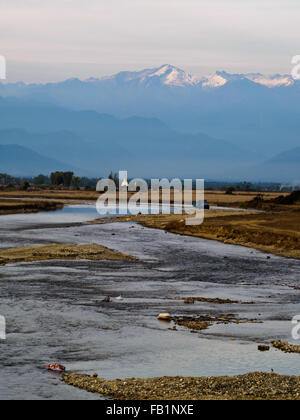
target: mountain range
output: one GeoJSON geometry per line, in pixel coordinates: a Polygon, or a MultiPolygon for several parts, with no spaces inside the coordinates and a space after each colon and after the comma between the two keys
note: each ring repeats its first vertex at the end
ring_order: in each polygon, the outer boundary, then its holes
{"type": "Polygon", "coordinates": [[[50,172],[62,169],[72,171],[76,169],[70,165],[63,164],[55,159],[48,158],[37,153],[28,148],[13,144],[9,145],[0,145],[0,167],[1,173],[6,173],[11,174],[14,176],[34,176],[41,173],[49,174],[50,172]]]}
{"type": "Polygon", "coordinates": [[[74,111],[53,106],[41,106],[35,103],[13,99],[0,99],[0,145],[17,145],[28,148],[39,154],[52,159],[57,159],[69,166],[76,167],[79,174],[98,176],[108,174],[112,169],[127,168],[134,176],[193,176],[197,174],[211,177],[215,176],[223,177],[225,171],[231,171],[232,167],[241,168],[255,163],[261,158],[258,154],[247,151],[224,140],[213,138],[203,133],[191,134],[181,133],[171,129],[160,120],[135,117],[120,119],[104,114],[99,114],[93,111],[74,111]]]}
{"type": "Polygon", "coordinates": [[[264,180],[299,180],[298,171],[300,163],[294,152],[299,146],[300,120],[300,82],[287,75],[265,76],[261,74],[230,74],[223,71],[204,77],[195,77],[174,66],[165,65],[158,68],[132,72],[122,72],[112,76],[85,80],[71,79],[59,83],[36,84],[12,83],[0,84],[0,145],[19,145],[47,158],[56,160],[58,156],[62,165],[69,165],[81,173],[96,176],[103,175],[112,169],[127,168],[136,176],[201,176],[216,179],[244,178],[264,180]]]}

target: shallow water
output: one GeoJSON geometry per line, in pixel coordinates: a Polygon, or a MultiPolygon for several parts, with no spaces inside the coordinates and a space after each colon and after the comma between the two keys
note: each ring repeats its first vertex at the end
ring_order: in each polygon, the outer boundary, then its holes
{"type": "Polygon", "coordinates": [[[52,362],[62,363],[71,371],[91,373],[96,372],[105,378],[144,377],[167,375],[230,375],[258,370],[300,375],[299,355],[289,355],[273,349],[265,353],[257,352],[257,344],[279,338],[293,342],[291,338],[292,317],[300,313],[299,290],[293,290],[294,285],[299,287],[300,273],[300,261],[271,256],[268,260],[266,254],[250,249],[196,238],[175,235],[158,230],[144,228],[133,223],[119,223],[100,225],[81,223],[94,218],[92,207],[72,207],[59,212],[0,217],[1,247],[41,244],[52,242],[81,244],[98,243],[138,257],[139,262],[92,261],[52,261],[33,263],[13,264],[0,268],[0,314],[7,318],[7,341],[0,341],[0,399],[49,399],[93,399],[98,397],[67,386],[59,381],[59,376],[45,371],[43,366],[52,362]],[[242,318],[256,318],[264,322],[259,324],[216,324],[203,332],[192,334],[181,327],[178,332],[169,330],[170,324],[158,321],[155,317],[164,310],[169,310],[173,315],[218,314],[233,313],[242,318]],[[188,305],[171,299],[179,296],[195,296],[229,298],[255,304],[227,304],[199,303],[188,305]],[[112,302],[108,304],[101,302],[106,295],[112,296],[112,302]],[[114,298],[121,295],[124,299],[119,303],[114,298]]]}

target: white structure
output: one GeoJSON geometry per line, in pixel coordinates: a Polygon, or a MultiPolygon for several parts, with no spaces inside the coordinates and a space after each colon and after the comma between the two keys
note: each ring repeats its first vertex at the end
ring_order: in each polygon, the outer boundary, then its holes
{"type": "Polygon", "coordinates": [[[0,317],[0,340],[6,340],[6,322],[5,317],[1,316],[0,317]]]}
{"type": "Polygon", "coordinates": [[[6,78],[6,61],[5,57],[0,55],[0,79],[5,80],[6,78]]]}

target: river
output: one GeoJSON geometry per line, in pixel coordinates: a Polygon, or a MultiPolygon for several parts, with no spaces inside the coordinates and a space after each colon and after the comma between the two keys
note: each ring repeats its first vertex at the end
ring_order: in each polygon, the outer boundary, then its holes
{"type": "Polygon", "coordinates": [[[257,351],[257,345],[275,339],[282,339],[297,344],[291,337],[291,317],[300,314],[299,292],[300,268],[300,261],[268,255],[252,249],[196,238],[176,235],[159,230],[145,228],[134,223],[90,224],[86,222],[98,216],[93,206],[71,206],[57,212],[6,216],[0,216],[0,235],[2,248],[53,243],[71,243],[75,244],[98,243],[139,258],[138,262],[118,261],[53,261],[11,264],[0,268],[0,314],[7,319],[7,339],[0,341],[0,399],[96,399],[100,397],[65,385],[59,379],[59,375],[44,370],[46,364],[56,362],[66,365],[68,371],[95,373],[106,378],[145,377],[168,375],[232,375],[255,371],[268,371],[296,375],[300,374],[299,355],[283,353],[274,349],[264,353],[257,351]],[[263,322],[256,324],[217,324],[196,334],[192,334],[183,328],[172,332],[169,325],[157,320],[157,314],[167,309],[172,315],[219,314],[233,313],[242,318],[255,318],[263,322]],[[253,304],[236,304],[196,303],[190,306],[171,298],[179,296],[195,296],[227,298],[253,304]],[[101,301],[108,295],[112,297],[112,302],[106,304],[101,301]],[[123,301],[114,300],[121,294],[123,301]]]}

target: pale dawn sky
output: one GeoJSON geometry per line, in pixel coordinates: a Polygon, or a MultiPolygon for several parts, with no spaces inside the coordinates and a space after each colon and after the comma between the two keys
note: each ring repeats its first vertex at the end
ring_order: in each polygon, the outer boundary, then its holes
{"type": "Polygon", "coordinates": [[[61,80],[72,77],[86,78],[103,76],[125,70],[138,70],[150,67],[157,67],[166,63],[175,65],[196,75],[203,75],[219,70],[236,72],[291,73],[291,57],[300,53],[300,0],[48,0],[0,0],[0,54],[7,58],[7,81],[43,82],[61,80]]]}

